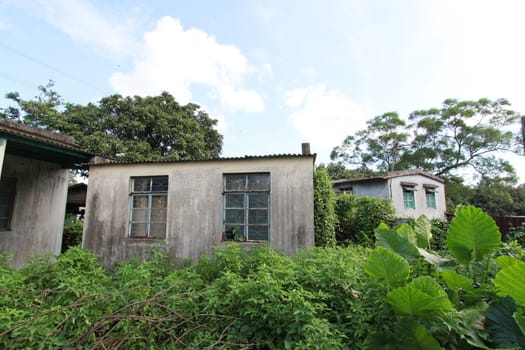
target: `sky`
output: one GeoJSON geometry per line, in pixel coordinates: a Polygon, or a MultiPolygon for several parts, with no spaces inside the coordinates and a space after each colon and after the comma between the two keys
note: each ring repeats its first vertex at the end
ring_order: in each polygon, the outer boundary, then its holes
{"type": "MultiPolygon", "coordinates": [[[[301,153],[301,143],[309,141],[319,163],[328,163],[331,150],[351,134],[364,128],[368,119],[393,110],[406,118],[411,111],[439,107],[445,99],[507,98],[512,104],[512,109],[525,114],[524,82],[525,78],[525,27],[522,22],[525,11],[525,1],[445,0],[294,0],[150,1],[128,0],[113,1],[61,0],[0,0],[0,96],[15,90],[28,100],[38,94],[37,87],[51,80],[65,101],[86,104],[115,93],[123,95],[157,95],[167,90],[181,103],[196,102],[213,118],[219,120],[218,129],[224,136],[222,157],[301,153]]],[[[525,182],[525,160],[523,156],[508,157],[517,170],[521,180],[525,182]]],[[[7,100],[0,98],[0,107],[7,106],[7,100]]]]}

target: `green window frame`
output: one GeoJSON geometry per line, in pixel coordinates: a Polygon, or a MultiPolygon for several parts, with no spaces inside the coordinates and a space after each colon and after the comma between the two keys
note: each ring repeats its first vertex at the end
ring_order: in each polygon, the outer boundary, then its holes
{"type": "Polygon", "coordinates": [[[2,179],[0,182],[0,231],[7,231],[11,230],[12,218],[14,209],[16,193],[16,179],[2,179]]]}
{"type": "Polygon", "coordinates": [[[130,202],[128,232],[130,238],[141,238],[162,239],[166,238],[167,210],[168,184],[168,176],[151,176],[147,177],[130,177],[130,202]]]}
{"type": "Polygon", "coordinates": [[[437,209],[436,196],[436,189],[431,187],[425,187],[425,192],[426,204],[427,208],[433,209],[437,209]]]}
{"type": "Polygon", "coordinates": [[[409,209],[414,209],[416,208],[415,199],[415,187],[413,186],[403,186],[403,194],[404,208],[409,209]]]}
{"type": "Polygon", "coordinates": [[[270,173],[252,173],[246,174],[223,174],[223,240],[248,241],[270,241],[270,173]]]}

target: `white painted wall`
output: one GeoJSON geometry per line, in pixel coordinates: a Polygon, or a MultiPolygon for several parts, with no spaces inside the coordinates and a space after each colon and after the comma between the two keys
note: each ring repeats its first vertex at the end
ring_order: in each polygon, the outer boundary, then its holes
{"type": "Polygon", "coordinates": [[[61,247],[67,192],[68,176],[69,170],[63,168],[58,164],[6,154],[2,170],[2,177],[16,179],[16,194],[10,231],[0,231],[0,253],[13,253],[15,267],[23,266],[26,261],[33,256],[46,253],[59,254],[61,247]]]}

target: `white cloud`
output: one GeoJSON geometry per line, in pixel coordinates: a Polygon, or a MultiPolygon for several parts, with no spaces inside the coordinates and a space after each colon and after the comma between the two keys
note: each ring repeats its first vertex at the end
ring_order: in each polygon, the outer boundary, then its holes
{"type": "Polygon", "coordinates": [[[256,91],[242,88],[244,78],[256,70],[246,62],[248,61],[236,46],[219,44],[214,37],[201,30],[193,28],[184,30],[179,20],[169,17],[163,17],[157,23],[156,28],[152,31],[144,34],[144,45],[141,50],[141,54],[135,58],[133,70],[127,73],[115,73],[110,77],[110,82],[114,89],[122,94],[128,95],[137,94],[141,95],[156,94],[163,90],[170,92],[182,103],[190,102],[192,98],[191,86],[198,83],[211,88],[214,96],[218,96],[222,106],[232,111],[239,111],[258,112],[264,110],[264,102],[262,98],[256,91]]]}
{"type": "Polygon", "coordinates": [[[125,54],[131,54],[135,49],[135,42],[132,36],[132,23],[118,22],[109,18],[104,15],[89,2],[81,0],[49,0],[31,1],[21,0],[19,1],[13,1],[12,4],[25,8],[35,16],[41,18],[54,27],[70,36],[73,41],[79,42],[87,44],[96,49],[102,54],[112,56],[125,54]]]}
{"type": "Polygon", "coordinates": [[[286,105],[294,110],[289,115],[290,121],[302,136],[312,143],[312,148],[321,156],[320,161],[328,162],[328,156],[332,149],[343,141],[345,137],[354,132],[363,128],[369,116],[362,109],[362,108],[345,96],[341,91],[334,89],[327,89],[323,83],[302,88],[296,88],[285,92],[286,105]]]}

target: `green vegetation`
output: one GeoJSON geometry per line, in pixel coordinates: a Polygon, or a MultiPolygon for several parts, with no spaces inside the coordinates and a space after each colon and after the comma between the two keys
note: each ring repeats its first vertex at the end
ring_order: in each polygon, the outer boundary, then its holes
{"type": "Polygon", "coordinates": [[[62,244],[61,252],[63,253],[70,247],[77,246],[82,243],[83,225],[82,221],[77,219],[75,215],[70,214],[66,214],[63,231],[62,244]]]}
{"type": "Polygon", "coordinates": [[[39,258],[20,270],[11,269],[6,264],[0,265],[0,348],[13,349],[87,348],[104,349],[142,349],[146,348],[165,349],[244,349],[248,348],[269,349],[339,349],[348,347],[359,348],[367,335],[370,325],[380,319],[382,312],[374,291],[370,292],[366,285],[367,279],[362,270],[368,251],[362,248],[342,249],[313,248],[301,251],[294,257],[283,256],[264,245],[247,251],[237,244],[233,243],[223,248],[218,248],[213,257],[204,257],[193,266],[176,268],[164,253],[156,252],[149,261],[122,263],[111,272],[107,272],[97,263],[94,255],[79,248],[71,248],[52,263],[51,259],[39,258]]]}
{"type": "Polygon", "coordinates": [[[335,194],[333,191],[330,179],[327,174],[326,169],[322,168],[317,168],[314,172],[314,214],[315,236],[315,246],[332,247],[336,245],[335,232],[335,227],[337,222],[337,218],[334,207],[335,203],[335,194]]]}
{"type": "Polygon", "coordinates": [[[376,231],[376,240],[378,247],[371,254],[365,266],[365,270],[384,292],[384,303],[391,307],[391,316],[397,320],[393,328],[379,330],[368,337],[367,344],[372,349],[385,349],[385,343],[392,349],[471,349],[475,348],[490,349],[517,349],[525,347],[525,285],[521,276],[525,271],[522,246],[502,248],[500,234],[494,221],[478,208],[469,206],[458,208],[449,228],[446,241],[449,255],[440,256],[428,250],[430,242],[430,228],[423,222],[419,222],[416,229],[407,224],[393,229],[381,225],[376,231]],[[503,252],[518,251],[518,255],[503,252]]]}
{"type": "Polygon", "coordinates": [[[162,251],[153,251],[149,260],[124,262],[107,271],[98,264],[96,256],[77,247],[72,247],[57,257],[39,257],[20,270],[9,267],[9,258],[4,256],[0,264],[0,349],[64,349],[75,348],[108,349],[472,349],[517,349],[525,347],[525,284],[522,277],[525,272],[525,251],[516,241],[502,244],[497,228],[491,218],[476,207],[459,207],[449,228],[440,226],[445,244],[439,254],[431,250],[436,244],[431,234],[437,230],[425,216],[393,228],[382,222],[375,230],[375,250],[357,245],[331,248],[316,247],[302,250],[291,258],[262,245],[247,249],[236,242],[217,248],[212,256],[204,256],[196,263],[181,262],[177,265],[162,251]]]}
{"type": "Polygon", "coordinates": [[[372,197],[355,196],[348,194],[344,194],[336,196],[335,211],[338,221],[336,228],[336,238],[339,243],[354,243],[372,246],[374,241],[374,229],[382,222],[392,226],[395,222],[394,210],[392,204],[389,200],[372,197]]]}

